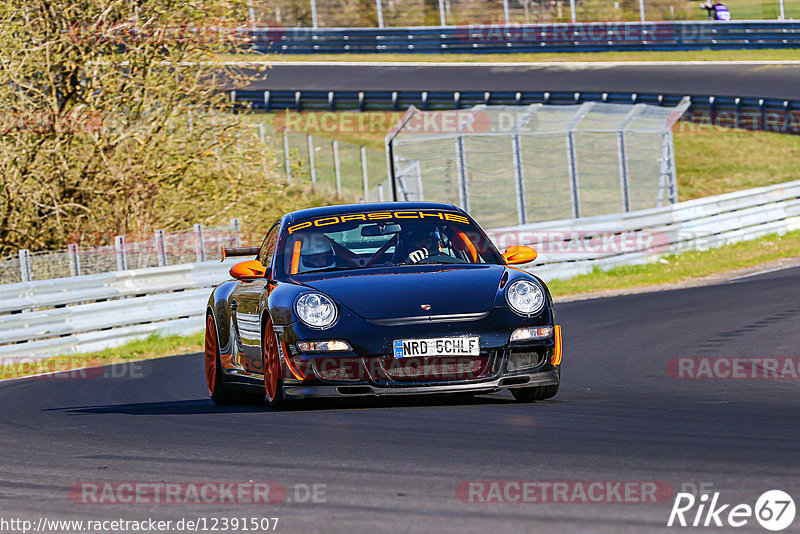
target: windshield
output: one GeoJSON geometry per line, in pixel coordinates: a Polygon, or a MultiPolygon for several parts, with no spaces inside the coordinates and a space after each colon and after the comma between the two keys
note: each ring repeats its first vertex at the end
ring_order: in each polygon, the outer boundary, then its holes
{"type": "Polygon", "coordinates": [[[288,275],[330,271],[428,264],[503,264],[502,259],[483,232],[466,217],[458,213],[435,210],[415,210],[409,211],[354,213],[300,220],[287,226],[282,236],[277,267],[288,275]]]}

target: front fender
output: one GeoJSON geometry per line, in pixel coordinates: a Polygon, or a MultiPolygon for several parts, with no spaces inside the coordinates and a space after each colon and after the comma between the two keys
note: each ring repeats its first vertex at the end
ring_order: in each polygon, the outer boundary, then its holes
{"type": "Polygon", "coordinates": [[[207,310],[211,310],[214,316],[217,328],[217,334],[221,354],[233,354],[232,346],[234,342],[232,330],[232,318],[230,308],[230,295],[240,282],[232,280],[223,283],[214,288],[209,298],[207,310]]]}

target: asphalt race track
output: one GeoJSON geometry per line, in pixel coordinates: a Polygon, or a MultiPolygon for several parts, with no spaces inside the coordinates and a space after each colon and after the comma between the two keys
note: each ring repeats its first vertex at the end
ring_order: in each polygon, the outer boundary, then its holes
{"type": "Polygon", "coordinates": [[[438,65],[367,64],[361,65],[311,64],[273,64],[262,79],[250,85],[249,90],[368,90],[484,91],[496,90],[519,91],[631,92],[706,95],[797,99],[800,85],[800,64],[757,64],[729,63],[683,64],[678,62],[666,64],[641,64],[627,65],[598,63],[498,66],[482,64],[438,65]]]}
{"type": "MultiPolygon", "coordinates": [[[[37,378],[0,382],[0,499],[3,517],[109,519],[172,519],[195,516],[280,517],[279,532],[579,532],[583,533],[678,532],[688,529],[665,528],[673,498],[649,504],[539,503],[490,504],[462,502],[455,490],[464,481],[659,481],[679,491],[683,484],[711,484],[723,503],[754,505],[759,494],[775,488],[800,498],[800,379],[691,380],[668,377],[667,362],[676,357],[797,357],[800,344],[800,269],[795,268],[711,286],[566,303],[556,306],[565,337],[563,385],[555,400],[516,405],[506,393],[479,397],[472,402],[447,398],[320,403],[284,413],[253,406],[215,408],[206,396],[201,355],[195,354],[105,369],[106,378],[37,378]],[[276,481],[288,487],[290,500],[296,484],[324,484],[324,502],[254,505],[100,505],[72,503],[67,490],[81,481],[276,481]]],[[[752,520],[736,532],[766,532],[752,520]]]]}

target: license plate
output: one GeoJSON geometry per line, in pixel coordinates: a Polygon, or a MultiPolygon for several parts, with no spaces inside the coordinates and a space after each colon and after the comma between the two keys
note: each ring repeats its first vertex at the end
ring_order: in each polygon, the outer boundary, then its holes
{"type": "Polygon", "coordinates": [[[479,337],[474,337],[437,338],[417,339],[403,339],[394,341],[394,358],[416,357],[439,356],[478,356],[480,351],[479,342],[479,337]]]}

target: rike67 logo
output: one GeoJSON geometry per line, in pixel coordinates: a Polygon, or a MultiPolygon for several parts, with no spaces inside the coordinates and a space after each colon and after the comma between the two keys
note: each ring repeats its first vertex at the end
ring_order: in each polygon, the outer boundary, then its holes
{"type": "Polygon", "coordinates": [[[721,501],[719,491],[712,494],[703,493],[698,497],[691,493],[677,493],[667,524],[668,527],[676,526],[685,527],[716,527],[739,528],[752,524],[753,520],[769,531],[781,531],[789,527],[794,520],[796,511],[794,502],[791,496],[780,490],[770,490],[759,496],[754,506],[745,503],[733,505],[721,501]]]}

